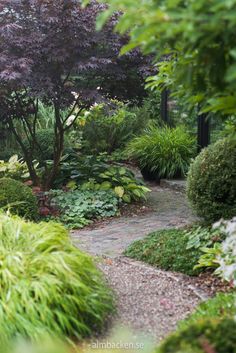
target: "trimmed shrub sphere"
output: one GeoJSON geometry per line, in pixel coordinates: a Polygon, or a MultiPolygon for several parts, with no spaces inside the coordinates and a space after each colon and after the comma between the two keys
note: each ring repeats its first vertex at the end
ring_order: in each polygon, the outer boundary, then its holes
{"type": "Polygon", "coordinates": [[[156,351],[156,353],[201,353],[212,352],[223,353],[236,352],[236,321],[232,318],[226,318],[222,320],[212,320],[208,319],[199,321],[191,325],[187,328],[183,330],[178,331],[167,338],[164,342],[156,351]]]}
{"type": "Polygon", "coordinates": [[[64,227],[57,223],[37,223],[27,222],[15,216],[10,217],[0,213],[0,251],[1,255],[0,278],[0,325],[1,329],[0,344],[18,336],[25,338],[29,338],[34,341],[38,341],[47,335],[54,336],[62,339],[66,337],[77,341],[83,337],[90,335],[93,331],[97,333],[103,326],[108,313],[112,311],[112,303],[110,290],[106,286],[102,276],[89,255],[83,253],[72,245],[68,233],[64,227]]]}
{"type": "Polygon", "coordinates": [[[229,219],[236,215],[236,139],[223,139],[203,150],[191,165],[188,177],[187,194],[193,208],[198,216],[202,217],[208,224],[212,223],[222,218],[229,219]]]}
{"type": "Polygon", "coordinates": [[[0,208],[7,208],[8,206],[12,214],[16,214],[25,218],[33,220],[37,218],[38,214],[38,209],[37,200],[36,196],[32,192],[31,188],[16,180],[8,178],[0,178],[0,208]]]}

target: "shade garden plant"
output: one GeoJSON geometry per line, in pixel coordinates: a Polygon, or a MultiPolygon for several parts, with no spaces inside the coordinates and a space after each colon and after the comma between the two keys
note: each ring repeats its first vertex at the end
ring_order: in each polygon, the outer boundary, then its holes
{"type": "Polygon", "coordinates": [[[37,224],[25,221],[19,218],[0,214],[0,238],[1,258],[0,277],[1,287],[0,300],[1,348],[4,343],[18,336],[39,342],[46,335],[53,337],[81,340],[81,338],[88,336],[94,331],[98,332],[103,326],[108,314],[113,308],[110,290],[106,286],[102,276],[95,266],[91,258],[72,245],[68,233],[63,226],[56,223],[41,223],[37,224]]]}
{"type": "Polygon", "coordinates": [[[221,218],[229,219],[236,215],[236,138],[227,138],[218,141],[202,151],[193,162],[189,171],[187,183],[187,194],[193,208],[198,216],[202,218],[206,223],[211,224],[217,221],[221,218]]]}
{"type": "Polygon", "coordinates": [[[161,178],[177,178],[184,177],[188,170],[191,160],[195,155],[196,152],[195,147],[195,140],[181,127],[173,128],[165,127],[161,128],[154,126],[149,126],[142,135],[137,137],[129,143],[127,148],[130,158],[136,161],[142,172],[145,178],[150,179],[158,180],[161,178]]]}

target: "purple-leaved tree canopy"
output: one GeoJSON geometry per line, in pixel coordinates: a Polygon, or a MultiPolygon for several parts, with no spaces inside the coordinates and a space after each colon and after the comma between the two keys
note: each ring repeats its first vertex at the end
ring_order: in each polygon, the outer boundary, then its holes
{"type": "Polygon", "coordinates": [[[119,52],[121,48],[128,40],[125,36],[121,37],[113,32],[119,14],[115,14],[100,33],[95,30],[97,14],[104,9],[105,5],[92,1],[84,9],[79,0],[0,0],[0,120],[5,122],[14,135],[21,148],[34,184],[39,185],[42,181],[37,174],[32,158],[32,151],[37,147],[37,135],[38,101],[41,100],[54,107],[55,117],[55,135],[54,158],[51,168],[45,166],[44,185],[45,190],[50,188],[57,173],[64,145],[64,132],[69,128],[68,119],[73,114],[79,115],[81,109],[99,99],[98,94],[103,93],[122,97],[127,96],[133,87],[138,87],[137,95],[143,94],[144,78],[150,68],[150,59],[142,56],[138,50],[119,58],[119,52]],[[23,138],[18,130],[19,120],[25,131],[24,139],[27,138],[31,149],[27,149],[23,142],[23,138]],[[63,115],[62,111],[70,106],[68,116],[63,115]],[[101,91],[96,89],[99,84],[101,91]],[[116,77],[117,85],[113,83],[116,77]],[[76,98],[72,92],[76,92],[76,98]]]}

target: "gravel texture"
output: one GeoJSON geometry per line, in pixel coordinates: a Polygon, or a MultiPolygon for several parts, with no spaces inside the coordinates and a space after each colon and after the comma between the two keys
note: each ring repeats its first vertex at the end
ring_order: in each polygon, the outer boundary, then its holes
{"type": "Polygon", "coordinates": [[[160,270],[145,264],[122,256],[123,251],[135,240],[140,239],[152,231],[174,227],[180,227],[195,221],[184,194],[171,189],[153,186],[147,202],[147,207],[150,212],[111,220],[99,223],[96,227],[71,232],[73,243],[94,256],[98,256],[98,267],[103,271],[108,282],[114,291],[117,303],[117,315],[113,321],[113,326],[127,327],[136,332],[148,334],[157,342],[175,329],[178,321],[186,317],[200,301],[207,298],[207,292],[201,290],[201,286],[195,286],[195,280],[184,275],[160,270]]]}
{"type": "Polygon", "coordinates": [[[99,267],[104,273],[110,286],[113,288],[117,302],[117,317],[114,319],[113,326],[128,327],[134,332],[138,332],[149,335],[157,342],[163,339],[166,335],[175,330],[178,321],[184,319],[194,308],[200,301],[207,298],[206,294],[197,289],[188,283],[187,276],[159,270],[145,264],[123,257],[113,259],[104,259],[99,263],[99,267]]]}

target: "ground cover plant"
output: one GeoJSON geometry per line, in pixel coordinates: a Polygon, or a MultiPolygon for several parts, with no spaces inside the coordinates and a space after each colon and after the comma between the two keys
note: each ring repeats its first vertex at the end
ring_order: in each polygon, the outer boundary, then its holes
{"type": "Polygon", "coordinates": [[[63,338],[77,339],[90,335],[94,330],[99,331],[103,326],[106,316],[112,309],[112,302],[110,292],[104,283],[102,276],[95,266],[91,258],[76,248],[72,246],[68,233],[63,226],[55,223],[42,223],[38,224],[27,222],[21,219],[0,214],[0,238],[1,258],[0,279],[1,285],[0,302],[1,346],[7,341],[18,336],[40,341],[44,334],[63,338]]]}
{"type": "Polygon", "coordinates": [[[144,171],[144,175],[147,173],[154,176],[155,179],[168,178],[183,177],[188,170],[191,160],[195,155],[195,140],[181,127],[173,128],[173,129],[166,127],[160,128],[153,126],[151,126],[140,136],[131,141],[127,147],[129,156],[137,162],[140,169],[144,171]]]}
{"type": "Polygon", "coordinates": [[[129,257],[146,262],[147,263],[166,270],[170,270],[185,273],[189,275],[197,275],[198,271],[193,269],[201,254],[200,250],[194,248],[186,250],[189,238],[184,229],[168,229],[166,230],[161,230],[151,234],[142,240],[134,242],[125,252],[124,254],[129,257]]]}
{"type": "Polygon", "coordinates": [[[9,209],[12,213],[24,217],[28,219],[37,220],[39,215],[38,214],[38,204],[36,196],[32,192],[31,188],[25,185],[21,182],[13,179],[7,178],[0,178],[0,208],[5,208],[5,210],[9,209]]]}
{"type": "Polygon", "coordinates": [[[230,219],[235,215],[236,211],[236,140],[233,138],[218,140],[216,143],[203,150],[199,156],[192,163],[188,176],[187,194],[193,208],[198,216],[202,217],[209,225],[217,221],[221,218],[230,219]]]}
{"type": "Polygon", "coordinates": [[[79,189],[66,192],[62,190],[51,190],[49,193],[50,205],[57,210],[59,214],[56,219],[60,221],[66,225],[70,228],[81,228],[95,220],[115,216],[119,214],[119,202],[117,197],[112,191],[106,190],[102,190],[92,191],[79,189]]]}

